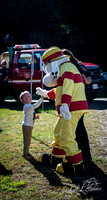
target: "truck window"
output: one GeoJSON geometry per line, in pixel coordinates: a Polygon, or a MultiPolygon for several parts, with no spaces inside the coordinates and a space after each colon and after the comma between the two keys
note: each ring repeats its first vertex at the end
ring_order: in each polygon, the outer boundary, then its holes
{"type": "Polygon", "coordinates": [[[35,61],[34,65],[34,69],[39,70],[40,70],[40,57],[43,55],[44,51],[41,51],[37,52],[37,50],[34,54],[35,61]]]}
{"type": "MultiPolygon", "coordinates": [[[[20,55],[18,59],[18,68],[22,68],[22,69],[26,68],[31,69],[32,55],[29,53],[24,53],[20,54],[20,55]]],[[[40,54],[39,53],[35,55],[37,56],[34,56],[34,69],[39,70],[40,68],[40,54]]]]}
{"type": "Polygon", "coordinates": [[[18,63],[17,67],[20,68],[24,69],[25,68],[31,68],[32,55],[27,53],[24,53],[20,54],[20,55],[18,59],[18,63]]]}
{"type": "MultiPolygon", "coordinates": [[[[33,54],[27,53],[21,53],[19,56],[18,60],[18,64],[17,67],[22,69],[26,68],[31,69],[32,55],[33,54]]],[[[39,51],[41,52],[35,52],[34,55],[34,69],[39,70],[40,70],[40,57],[43,55],[44,51],[39,51]]]]}

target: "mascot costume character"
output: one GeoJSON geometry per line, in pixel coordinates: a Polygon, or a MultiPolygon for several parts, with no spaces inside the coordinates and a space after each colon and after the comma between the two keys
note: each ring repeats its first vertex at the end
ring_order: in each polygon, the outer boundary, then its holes
{"type": "Polygon", "coordinates": [[[56,99],[56,107],[58,115],[58,119],[54,131],[54,138],[52,144],[53,149],[51,154],[44,153],[40,156],[39,161],[45,164],[55,166],[57,172],[62,173],[72,173],[79,174],[84,171],[84,167],[82,158],[82,154],[75,139],[75,133],[79,120],[82,116],[84,114],[88,112],[88,106],[85,94],[84,83],[81,75],[76,66],[71,63],[68,56],[65,56],[61,50],[57,47],[52,47],[47,50],[43,53],[42,59],[44,63],[44,70],[46,74],[43,79],[44,86],[51,87],[57,86],[58,87],[53,89],[48,92],[40,88],[37,88],[37,94],[52,99],[56,99]]]}

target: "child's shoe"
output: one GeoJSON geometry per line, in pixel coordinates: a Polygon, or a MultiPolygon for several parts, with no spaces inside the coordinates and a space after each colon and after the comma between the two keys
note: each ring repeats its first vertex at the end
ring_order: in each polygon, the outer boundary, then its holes
{"type": "Polygon", "coordinates": [[[29,152],[28,154],[23,155],[23,157],[27,160],[31,160],[32,156],[29,152]]]}

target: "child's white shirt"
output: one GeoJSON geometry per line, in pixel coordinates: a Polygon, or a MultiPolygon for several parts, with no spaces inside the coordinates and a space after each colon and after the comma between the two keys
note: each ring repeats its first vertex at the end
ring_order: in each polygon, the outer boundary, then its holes
{"type": "Polygon", "coordinates": [[[34,118],[35,114],[35,113],[34,109],[38,108],[41,104],[43,100],[41,98],[38,100],[39,101],[34,104],[25,104],[23,108],[24,115],[24,119],[22,123],[22,125],[29,126],[33,127],[34,126],[35,116],[34,118]]]}

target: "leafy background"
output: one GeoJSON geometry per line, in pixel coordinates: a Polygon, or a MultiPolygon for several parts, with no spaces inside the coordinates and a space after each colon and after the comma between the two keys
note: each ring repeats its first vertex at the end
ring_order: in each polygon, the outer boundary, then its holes
{"type": "Polygon", "coordinates": [[[73,52],[77,58],[83,61],[92,62],[99,64],[102,67],[103,71],[106,71],[106,58],[105,54],[106,48],[106,25],[105,21],[106,19],[105,15],[106,3],[104,6],[104,1],[88,0],[87,1],[83,0],[37,0],[15,0],[17,1],[11,0],[0,0],[0,53],[7,50],[4,40],[6,34],[11,34],[14,38],[15,44],[37,43],[43,48],[48,48],[51,46],[56,45],[62,48],[67,48],[73,52]]]}

